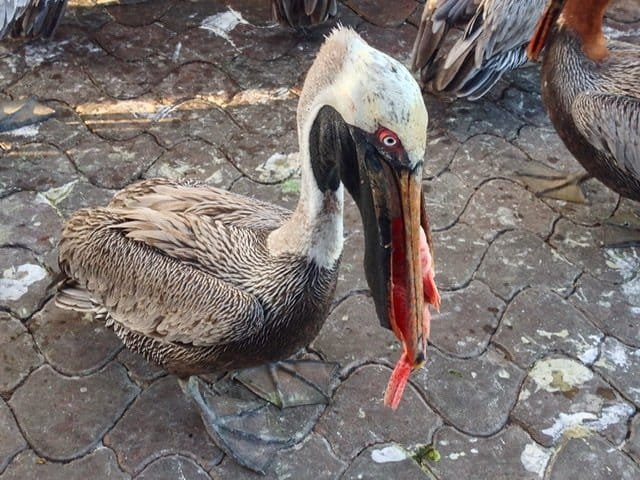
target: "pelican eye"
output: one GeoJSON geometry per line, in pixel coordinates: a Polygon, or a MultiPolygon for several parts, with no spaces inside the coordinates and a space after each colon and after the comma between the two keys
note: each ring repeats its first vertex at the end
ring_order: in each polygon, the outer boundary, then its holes
{"type": "Polygon", "coordinates": [[[376,133],[377,138],[385,148],[394,149],[400,146],[400,141],[397,135],[392,131],[384,127],[380,127],[376,133]]]}

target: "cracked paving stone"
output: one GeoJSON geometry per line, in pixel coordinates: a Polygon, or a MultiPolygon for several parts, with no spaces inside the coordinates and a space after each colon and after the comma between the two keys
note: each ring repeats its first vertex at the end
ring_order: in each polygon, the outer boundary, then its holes
{"type": "Polygon", "coordinates": [[[635,0],[613,0],[606,13],[606,17],[622,22],[634,23],[640,21],[640,11],[635,0]]]}
{"type": "Polygon", "coordinates": [[[582,313],[607,334],[612,336],[627,344],[637,348],[640,347],[640,329],[638,329],[638,315],[640,315],[640,284],[638,280],[629,282],[620,288],[609,285],[599,281],[589,275],[584,275],[579,279],[575,293],[569,299],[582,313]]]}
{"type": "MultiPolygon", "coordinates": [[[[116,4],[112,4],[108,6],[108,12],[118,24],[135,27],[139,27],[157,23],[175,4],[175,0],[146,0],[140,3],[124,2],[120,5],[116,4]]],[[[188,5],[193,5],[194,2],[188,2],[188,5]]]]}
{"type": "Polygon", "coordinates": [[[586,438],[573,438],[563,445],[553,460],[548,476],[549,480],[600,480],[605,479],[632,480],[640,478],[640,468],[624,454],[604,439],[597,436],[593,436],[586,438]]]}
{"type": "Polygon", "coordinates": [[[587,364],[593,363],[598,355],[598,348],[603,336],[602,332],[590,324],[578,310],[557,294],[538,287],[533,287],[518,294],[509,304],[502,319],[493,341],[507,351],[510,358],[521,367],[527,369],[538,359],[551,352],[560,352],[578,359],[587,364]]]}
{"type": "Polygon", "coordinates": [[[519,132],[517,137],[512,141],[514,145],[521,149],[529,158],[560,172],[570,172],[577,171],[582,167],[567,149],[555,130],[552,126],[542,128],[526,125],[519,132]]]}
{"type": "Polygon", "coordinates": [[[352,295],[339,304],[331,313],[322,329],[312,344],[313,350],[319,350],[328,361],[339,363],[344,371],[372,361],[380,361],[390,363],[394,363],[400,355],[400,344],[391,331],[380,326],[375,310],[372,299],[364,295],[352,295]],[[348,343],[342,340],[349,338],[348,343]]]}
{"type": "Polygon", "coordinates": [[[339,473],[343,471],[347,466],[345,462],[341,460],[331,451],[331,447],[325,439],[316,433],[312,433],[300,443],[288,449],[278,452],[273,462],[267,470],[266,475],[260,475],[245,469],[228,457],[223,460],[221,464],[210,471],[213,477],[217,479],[238,478],[245,480],[303,479],[308,477],[312,471],[314,480],[332,480],[337,478],[339,473]]]}
{"type": "Polygon", "coordinates": [[[258,135],[278,137],[289,134],[295,138],[296,126],[296,116],[297,98],[287,90],[279,89],[273,92],[262,92],[244,91],[239,93],[234,97],[231,105],[226,107],[226,111],[249,133],[246,135],[258,135]],[[268,121],[259,121],[259,119],[268,119],[268,121]]]}
{"type": "Polygon", "coordinates": [[[73,166],[66,155],[54,146],[41,143],[31,143],[8,151],[3,157],[2,163],[0,163],[0,197],[15,191],[24,190],[43,191],[63,185],[76,176],[73,166]]]}
{"type": "MultiPolygon", "coordinates": [[[[56,190],[45,193],[53,205],[68,219],[72,213],[79,209],[89,207],[103,206],[109,203],[116,191],[115,190],[98,187],[84,180],[76,181],[75,180],[56,190]]],[[[57,255],[55,260],[57,264],[57,255]]]]}
{"type": "Polygon", "coordinates": [[[66,151],[84,139],[89,138],[95,138],[91,132],[87,129],[82,120],[75,110],[63,103],[56,101],[48,101],[47,106],[56,110],[56,115],[52,118],[41,124],[37,125],[37,138],[40,143],[54,145],[62,151],[66,151]]]}
{"type": "Polygon", "coordinates": [[[601,347],[600,356],[594,366],[595,370],[599,373],[627,398],[634,402],[637,407],[640,407],[640,378],[637,374],[640,369],[640,349],[635,349],[626,345],[613,338],[607,337],[601,347]]]}
{"type": "Polygon", "coordinates": [[[479,172],[496,171],[512,171],[522,161],[523,153],[507,146],[509,139],[515,139],[524,122],[497,105],[494,101],[484,98],[474,102],[459,99],[453,103],[435,99],[431,96],[429,115],[430,124],[429,129],[433,128],[446,130],[453,138],[464,143],[471,150],[471,158],[476,162],[476,168],[479,172]],[[496,165],[503,168],[496,170],[486,167],[496,165]]]}
{"type": "Polygon", "coordinates": [[[11,85],[21,77],[25,72],[25,58],[21,55],[17,55],[5,54],[0,46],[0,85],[11,85]]]}
{"type": "MultiPolygon", "coordinates": [[[[16,454],[27,447],[27,444],[21,433],[9,408],[3,399],[0,397],[0,438],[3,440],[0,443],[0,474],[2,474],[2,472],[16,454]]],[[[4,480],[6,476],[0,475],[4,480]]]]}
{"type": "Polygon", "coordinates": [[[512,177],[526,168],[530,161],[526,157],[521,151],[502,138],[491,135],[477,135],[465,142],[456,152],[450,166],[450,171],[458,176],[469,186],[478,186],[490,179],[495,178],[498,173],[502,177],[512,177]]]}
{"type": "Polygon", "coordinates": [[[468,284],[480,264],[489,244],[481,238],[481,235],[472,228],[463,224],[459,223],[447,230],[433,233],[433,237],[435,248],[436,284],[443,290],[460,288],[468,284]]]}
{"type": "Polygon", "coordinates": [[[544,201],[558,212],[565,218],[582,225],[587,226],[598,226],[612,216],[618,204],[620,197],[614,192],[595,179],[591,179],[579,185],[586,196],[586,203],[582,204],[545,198],[544,201]]]}
{"type": "Polygon", "coordinates": [[[245,177],[241,177],[238,181],[234,182],[230,190],[235,193],[267,202],[292,210],[295,209],[298,200],[299,192],[299,180],[288,180],[275,186],[257,183],[245,177]]]}
{"type": "Polygon", "coordinates": [[[298,151],[297,140],[293,129],[289,134],[277,137],[266,135],[258,135],[251,133],[242,132],[235,135],[233,141],[228,145],[222,145],[221,147],[227,154],[230,158],[232,163],[245,175],[253,180],[259,181],[261,176],[259,171],[264,165],[274,154],[281,155],[289,155],[298,151]]]}
{"type": "Polygon", "coordinates": [[[125,348],[117,355],[117,360],[124,365],[128,372],[130,378],[140,386],[146,387],[158,378],[159,378],[168,374],[165,370],[153,363],[148,361],[141,355],[125,348]]]}
{"type": "Polygon", "coordinates": [[[627,436],[627,425],[629,418],[635,411],[634,407],[625,400],[605,382],[584,365],[572,359],[554,356],[536,362],[530,371],[521,389],[518,401],[511,415],[539,443],[548,447],[556,444],[564,436],[582,436],[591,431],[600,432],[618,446],[627,436]]]}
{"type": "Polygon", "coordinates": [[[67,463],[61,463],[51,462],[38,456],[37,454],[30,450],[20,453],[13,461],[2,476],[2,480],[25,480],[30,479],[63,480],[83,480],[90,479],[128,480],[130,477],[121,471],[117,463],[115,456],[111,450],[103,447],[99,447],[86,456],[67,463]]]}
{"type": "MultiPolygon", "coordinates": [[[[124,25],[117,23],[111,22],[106,24],[96,32],[95,38],[102,48],[110,54],[120,59],[128,62],[132,61],[145,59],[153,55],[157,52],[170,56],[171,52],[166,48],[171,39],[176,34],[158,23],[152,23],[142,26],[135,27],[124,25]]],[[[151,11],[154,9],[147,8],[145,12],[151,11]]]]}
{"type": "Polygon", "coordinates": [[[433,231],[443,230],[452,226],[457,222],[467,203],[468,199],[474,191],[471,187],[465,185],[459,177],[449,172],[445,172],[440,175],[432,179],[423,181],[423,188],[427,211],[431,227],[433,231]]]}
{"type": "Polygon", "coordinates": [[[52,298],[33,318],[29,323],[29,328],[39,349],[51,365],[58,371],[66,375],[85,375],[101,368],[116,356],[122,347],[120,339],[101,321],[96,321],[91,313],[84,313],[60,309],[55,306],[55,302],[52,298]]]}
{"type": "Polygon", "coordinates": [[[366,20],[371,23],[380,27],[398,27],[419,7],[418,3],[414,0],[399,0],[392,3],[380,2],[376,0],[346,0],[345,4],[366,20]]]}
{"type": "Polygon", "coordinates": [[[539,127],[549,126],[549,120],[545,108],[538,95],[524,91],[518,88],[510,87],[505,90],[498,102],[499,105],[512,114],[527,123],[539,127]]]}
{"type": "Polygon", "coordinates": [[[510,299],[518,292],[529,286],[542,285],[562,295],[570,293],[573,287],[573,280],[581,273],[579,269],[572,265],[541,239],[532,233],[520,230],[507,232],[496,239],[490,246],[476,274],[476,278],[485,282],[493,291],[504,299],[510,299]]]}
{"type": "Polygon", "coordinates": [[[241,23],[228,34],[230,40],[241,54],[263,62],[267,62],[272,61],[283,56],[289,51],[296,46],[297,41],[296,36],[286,29],[278,28],[274,29],[262,28],[257,28],[253,25],[246,23],[241,23]]]}
{"type": "Polygon", "coordinates": [[[231,57],[238,55],[239,52],[224,38],[207,29],[198,26],[198,27],[186,31],[176,36],[169,42],[168,47],[173,51],[172,60],[176,63],[209,62],[215,64],[220,64],[226,61],[231,57]]]}
{"type": "Polygon", "coordinates": [[[316,431],[325,437],[339,455],[346,459],[353,458],[361,450],[363,445],[386,442],[396,442],[406,447],[428,443],[433,433],[441,424],[441,420],[420,397],[413,386],[409,385],[397,410],[394,411],[383,405],[383,394],[391,373],[390,369],[377,365],[368,365],[358,369],[345,380],[337,390],[330,405],[316,426],[316,431]]]}
{"type": "Polygon", "coordinates": [[[89,144],[78,144],[69,153],[78,167],[88,178],[91,182],[104,188],[115,189],[122,188],[140,176],[162,154],[163,150],[149,134],[143,134],[134,139],[116,143],[104,141],[94,141],[89,144]]]}
{"type": "Polygon", "coordinates": [[[437,347],[450,355],[461,358],[477,357],[485,351],[493,334],[498,326],[499,319],[505,307],[504,302],[493,294],[485,284],[474,280],[464,289],[451,292],[442,291],[442,305],[440,313],[433,312],[430,341],[437,347]]]}
{"type": "MultiPolygon", "coordinates": [[[[425,159],[423,176],[428,178],[441,175],[450,164],[453,159],[456,152],[460,147],[461,143],[453,139],[447,134],[445,130],[439,129],[433,129],[429,128],[428,140],[425,159]]],[[[424,100],[429,101],[429,96],[424,100]]]]}
{"type": "Polygon", "coordinates": [[[13,318],[6,313],[0,311],[0,393],[5,393],[10,392],[24,380],[34,368],[38,367],[43,361],[43,357],[36,349],[32,338],[30,334],[20,321],[13,318]]]}
{"type": "Polygon", "coordinates": [[[215,100],[214,103],[224,103],[229,102],[239,89],[233,80],[217,66],[209,63],[198,62],[182,65],[174,70],[157,85],[153,87],[152,93],[171,103],[178,101],[183,101],[196,96],[201,96],[215,100]]]}
{"type": "Polygon", "coordinates": [[[222,455],[207,433],[196,408],[184,394],[178,385],[175,376],[160,378],[141,394],[108,434],[104,437],[104,443],[116,452],[120,464],[130,473],[138,472],[148,464],[159,457],[170,454],[183,454],[195,459],[201,465],[208,469],[220,462],[222,455]]]}
{"type": "Polygon", "coordinates": [[[53,99],[64,102],[69,105],[74,106],[97,101],[102,97],[102,93],[96,88],[89,78],[81,68],[63,61],[56,61],[52,63],[45,63],[34,69],[30,69],[25,76],[5,90],[14,98],[25,98],[31,96],[36,96],[43,99],[53,99]]]}
{"type": "MultiPolygon", "coordinates": [[[[123,100],[136,99],[149,92],[153,86],[158,84],[176,66],[170,60],[160,55],[154,55],[143,60],[126,61],[107,55],[86,67],[91,78],[103,92],[114,99],[123,100]]],[[[91,108],[96,104],[89,104],[87,108],[91,108]]]]}
{"type": "Polygon", "coordinates": [[[409,453],[397,445],[393,444],[378,444],[380,445],[370,446],[361,453],[358,456],[340,478],[344,480],[358,480],[363,479],[372,480],[405,479],[418,480],[423,479],[435,480],[435,477],[422,470],[418,463],[412,459],[409,453]]]}
{"type": "Polygon", "coordinates": [[[75,109],[82,123],[93,133],[86,135],[82,135],[81,140],[76,142],[69,148],[74,147],[79,143],[87,144],[100,143],[103,139],[109,141],[124,141],[133,139],[141,135],[146,128],[150,126],[154,118],[159,115],[158,111],[168,107],[157,103],[149,97],[143,97],[133,100],[120,100],[108,98],[100,102],[80,105],[75,109]]]}
{"type": "MultiPolygon", "coordinates": [[[[192,0],[188,2],[177,1],[171,1],[171,6],[160,18],[160,23],[175,32],[180,33],[199,27],[205,19],[211,16],[228,11],[227,4],[236,10],[240,10],[232,5],[230,1],[220,2],[212,2],[208,0],[192,0]]],[[[269,8],[268,13],[270,16],[270,5],[266,5],[265,2],[256,2],[254,0],[251,2],[257,4],[258,8],[263,7],[269,8]]],[[[143,9],[146,15],[147,9],[143,9]]],[[[242,10],[243,18],[245,12],[242,10]]],[[[121,10],[125,11],[125,7],[121,10]]]]}
{"type": "Polygon", "coordinates": [[[113,425],[138,393],[139,389],[129,381],[125,369],[117,363],[111,363],[105,369],[84,377],[75,378],[65,377],[46,365],[36,369],[13,394],[9,403],[28,442],[39,454],[53,460],[70,460],[86,453],[96,446],[102,437],[113,425]]]}
{"type": "Polygon", "coordinates": [[[483,184],[472,196],[467,207],[459,220],[475,228],[485,240],[490,241],[500,232],[505,230],[518,229],[528,230],[545,239],[552,232],[553,224],[557,217],[555,212],[521,186],[510,181],[495,179],[483,184]]]}
{"type": "Polygon", "coordinates": [[[631,433],[624,447],[625,451],[629,453],[636,461],[636,462],[640,462],[640,415],[636,414],[633,419],[631,426],[631,433]]]}
{"type": "Polygon", "coordinates": [[[367,23],[363,23],[358,32],[365,41],[375,48],[391,56],[404,64],[409,64],[413,45],[417,32],[416,28],[408,24],[404,24],[397,28],[389,28],[381,27],[367,23]]]}
{"type": "Polygon", "coordinates": [[[179,143],[170,150],[163,153],[157,160],[142,176],[147,179],[158,177],[174,180],[197,180],[218,188],[229,189],[232,185],[241,175],[216,148],[201,140],[192,140],[179,143]]]}
{"type": "Polygon", "coordinates": [[[41,303],[46,296],[51,279],[49,272],[44,268],[30,251],[22,248],[0,248],[0,308],[11,311],[20,318],[28,318],[40,307],[41,303]]]}
{"type": "Polygon", "coordinates": [[[478,473],[482,471],[482,478],[491,479],[504,479],[535,480],[543,478],[544,472],[552,452],[533,442],[527,433],[518,426],[509,425],[495,435],[487,438],[467,436],[450,427],[444,427],[435,434],[433,445],[440,455],[438,462],[426,460],[426,464],[437,476],[441,480],[453,480],[477,478],[478,473]]]}
{"type": "Polygon", "coordinates": [[[38,254],[44,253],[57,245],[62,225],[62,220],[58,215],[56,211],[44,197],[38,193],[22,191],[0,199],[0,225],[4,225],[0,232],[0,245],[17,245],[28,248],[38,254]]]}
{"type": "Polygon", "coordinates": [[[620,248],[607,248],[606,245],[611,242],[615,243],[615,238],[608,235],[607,228],[590,228],[579,226],[561,218],[557,224],[554,233],[549,241],[562,255],[575,265],[585,270],[600,280],[612,283],[620,283],[632,279],[640,269],[640,247],[620,248]]]}
{"type": "MultiPolygon", "coordinates": [[[[240,85],[243,90],[256,89],[287,88],[291,88],[304,78],[308,69],[304,69],[298,62],[292,61],[291,56],[285,56],[269,62],[266,69],[264,62],[253,59],[243,55],[239,55],[234,58],[223,65],[223,69],[240,85]]],[[[309,55],[314,55],[315,51],[309,53],[309,55]]]]}
{"type": "Polygon", "coordinates": [[[414,374],[414,382],[422,391],[430,405],[433,405],[443,418],[461,431],[474,435],[490,435],[496,433],[505,425],[511,408],[515,403],[518,393],[518,389],[525,373],[513,364],[505,360],[503,356],[491,347],[486,353],[477,358],[465,360],[446,357],[434,349],[429,350],[425,367],[414,374]]]}
{"type": "Polygon", "coordinates": [[[160,144],[171,149],[177,144],[197,138],[202,139],[218,147],[234,143],[229,141],[235,135],[241,137],[246,135],[222,108],[208,101],[198,99],[194,99],[171,106],[162,107],[149,118],[149,123],[146,127],[147,131],[155,136],[160,144]]]}
{"type": "Polygon", "coordinates": [[[189,458],[177,455],[170,455],[172,456],[163,457],[150,463],[140,474],[135,477],[135,480],[173,480],[177,479],[192,480],[210,480],[211,478],[199,465],[189,458]]]}

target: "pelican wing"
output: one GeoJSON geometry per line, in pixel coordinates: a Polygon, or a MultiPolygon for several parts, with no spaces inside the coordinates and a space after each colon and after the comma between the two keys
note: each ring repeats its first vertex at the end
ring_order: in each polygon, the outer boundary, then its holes
{"type": "Polygon", "coordinates": [[[297,28],[319,24],[329,19],[337,14],[337,0],[272,0],[272,10],[274,19],[281,24],[297,28]]]}
{"type": "Polygon", "coordinates": [[[20,36],[32,38],[40,36],[49,37],[53,34],[55,30],[62,18],[67,4],[67,0],[5,0],[0,3],[0,39],[8,35],[15,36],[20,36]]]}
{"type": "Polygon", "coordinates": [[[614,158],[619,168],[635,176],[640,178],[640,99],[622,95],[582,93],[577,96],[572,105],[571,112],[578,129],[589,141],[595,148],[614,158]]]}
{"type": "Polygon", "coordinates": [[[59,262],[62,270],[69,278],[58,294],[57,303],[63,307],[96,311],[132,331],[166,342],[177,342],[202,346],[219,344],[238,340],[255,332],[264,322],[262,307],[254,296],[214,275],[198,263],[204,250],[213,250],[222,243],[233,243],[233,227],[225,233],[224,225],[216,221],[217,245],[204,245],[208,241],[198,235],[198,225],[188,223],[188,219],[172,213],[165,214],[149,209],[102,209],[80,209],[67,223],[60,243],[59,262]],[[200,247],[200,251],[187,249],[190,244],[200,247]],[[158,226],[154,229],[148,228],[151,222],[158,226]],[[242,322],[244,328],[237,328],[238,322],[242,322]]]}

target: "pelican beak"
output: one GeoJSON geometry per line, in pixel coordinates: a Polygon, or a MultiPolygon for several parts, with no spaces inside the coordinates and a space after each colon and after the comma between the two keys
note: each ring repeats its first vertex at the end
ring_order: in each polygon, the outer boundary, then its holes
{"type": "Polygon", "coordinates": [[[359,207],[365,231],[365,272],[381,325],[392,330],[403,346],[403,352],[389,383],[384,403],[396,409],[411,371],[422,366],[425,360],[430,321],[429,304],[439,307],[440,298],[434,280],[433,265],[431,259],[431,236],[422,194],[422,164],[411,167],[406,153],[402,152],[396,157],[385,156],[374,146],[375,138],[355,139],[359,170],[359,182],[355,192],[346,184],[359,207]]]}
{"type": "Polygon", "coordinates": [[[537,24],[536,28],[527,48],[527,56],[532,61],[537,61],[542,50],[551,31],[562,11],[566,0],[550,0],[548,5],[537,24]]]}

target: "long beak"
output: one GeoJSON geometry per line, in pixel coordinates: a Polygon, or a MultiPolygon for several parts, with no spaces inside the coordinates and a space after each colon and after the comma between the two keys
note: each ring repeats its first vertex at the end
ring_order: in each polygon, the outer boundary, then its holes
{"type": "Polygon", "coordinates": [[[541,52],[545,45],[548,37],[563,9],[566,0],[550,0],[549,4],[539,20],[536,28],[527,48],[527,55],[531,61],[537,61],[541,52]]]}
{"type": "Polygon", "coordinates": [[[377,154],[369,149],[364,154],[369,157],[358,163],[366,168],[361,174],[362,186],[357,202],[361,211],[365,232],[365,271],[381,325],[392,330],[403,345],[405,354],[412,368],[418,368],[424,363],[429,327],[425,319],[425,302],[439,305],[439,297],[433,281],[433,272],[430,264],[431,252],[430,240],[431,235],[422,197],[422,169],[421,165],[412,170],[401,164],[391,165],[380,157],[374,158],[377,154]],[[431,273],[425,272],[425,266],[431,273]]]}

